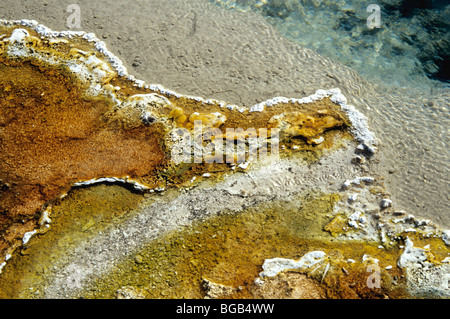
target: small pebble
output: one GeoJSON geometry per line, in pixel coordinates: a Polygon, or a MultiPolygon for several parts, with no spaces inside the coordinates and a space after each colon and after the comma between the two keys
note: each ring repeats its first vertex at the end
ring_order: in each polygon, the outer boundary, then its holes
{"type": "Polygon", "coordinates": [[[144,261],[143,260],[142,256],[138,255],[136,255],[135,258],[135,262],[139,264],[140,264],[144,261]]]}
{"type": "Polygon", "coordinates": [[[361,156],[358,155],[356,156],[353,158],[352,158],[351,162],[355,164],[360,164],[365,162],[365,159],[361,156]]]}
{"type": "Polygon", "coordinates": [[[356,202],[356,200],[358,196],[357,194],[351,194],[348,198],[348,202],[353,203],[355,200],[356,202]]]}
{"type": "Polygon", "coordinates": [[[392,205],[392,201],[389,199],[383,199],[381,202],[380,206],[382,207],[380,208],[387,208],[391,206],[392,205]]]}

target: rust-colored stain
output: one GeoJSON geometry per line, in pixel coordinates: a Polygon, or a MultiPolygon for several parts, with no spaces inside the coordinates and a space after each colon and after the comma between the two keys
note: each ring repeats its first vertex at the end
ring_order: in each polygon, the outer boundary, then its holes
{"type": "Polygon", "coordinates": [[[46,203],[67,192],[74,182],[105,176],[129,176],[133,178],[145,178],[147,184],[151,184],[158,166],[164,164],[165,155],[161,145],[162,137],[159,127],[140,125],[131,129],[122,128],[109,123],[105,115],[111,108],[104,100],[86,100],[81,97],[81,91],[71,79],[54,70],[47,70],[25,63],[16,66],[3,63],[0,66],[0,127],[1,131],[0,178],[2,185],[0,196],[0,231],[2,235],[0,251],[11,245],[27,231],[33,229],[37,220],[34,215],[40,211],[46,203]]]}
{"type": "MultiPolygon", "coordinates": [[[[206,104],[194,99],[167,94],[165,98],[171,102],[171,108],[161,110],[160,116],[167,116],[169,122],[145,123],[139,116],[137,110],[119,109],[112,102],[110,97],[100,95],[93,97],[86,93],[88,83],[82,82],[64,67],[58,67],[36,57],[36,52],[47,58],[74,59],[80,56],[95,57],[109,64],[105,56],[94,48],[92,44],[79,38],[61,41],[51,41],[29,28],[19,26],[29,32],[23,46],[29,50],[29,56],[18,58],[8,52],[6,40],[0,41],[0,258],[0,262],[5,261],[5,255],[21,245],[24,234],[37,228],[40,216],[45,207],[69,191],[74,183],[102,177],[130,178],[150,187],[182,186],[191,176],[205,171],[220,172],[230,170],[226,165],[212,164],[198,164],[170,167],[170,152],[165,143],[168,126],[189,128],[189,119],[196,118],[195,111],[204,114],[219,112],[227,119],[217,126],[223,131],[227,128],[268,128],[276,126],[271,119],[276,114],[285,113],[286,123],[295,125],[290,134],[280,136],[287,146],[297,145],[297,149],[313,151],[332,147],[336,136],[349,136],[348,129],[349,122],[338,106],[327,98],[307,104],[281,103],[273,106],[262,112],[241,112],[221,107],[218,103],[206,104]],[[302,136],[301,121],[303,117],[308,119],[308,136],[302,136]],[[325,138],[319,146],[309,142],[315,133],[325,138]],[[289,114],[294,114],[295,118],[289,120],[289,114]]],[[[134,94],[162,93],[137,87],[132,80],[109,71],[100,84],[109,88],[120,87],[115,93],[118,100],[124,101],[134,94]]],[[[4,39],[11,35],[15,27],[2,26],[0,30],[4,39]]],[[[199,119],[211,119],[206,115],[199,119]]]]}

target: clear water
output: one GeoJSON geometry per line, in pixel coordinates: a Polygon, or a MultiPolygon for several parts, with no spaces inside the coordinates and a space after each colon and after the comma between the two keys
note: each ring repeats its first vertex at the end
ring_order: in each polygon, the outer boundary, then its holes
{"type": "Polygon", "coordinates": [[[356,70],[361,74],[369,78],[374,78],[393,85],[420,87],[426,89],[431,86],[448,87],[450,79],[448,62],[450,49],[450,4],[446,1],[403,1],[343,0],[339,1],[299,0],[209,0],[223,7],[260,13],[286,37],[303,46],[336,60],[356,70]],[[377,4],[380,9],[378,27],[370,28],[366,22],[374,12],[370,8],[370,4],[377,4]]]}
{"type": "Polygon", "coordinates": [[[366,10],[373,0],[341,0],[337,1],[299,0],[208,0],[222,8],[260,14],[284,36],[300,46],[310,49],[356,71],[360,77],[356,79],[348,73],[338,71],[338,66],[330,72],[338,78],[336,86],[341,88],[351,102],[367,115],[371,126],[381,141],[380,151],[382,158],[379,164],[380,171],[385,177],[387,186],[398,206],[418,216],[429,218],[446,228],[450,227],[450,172],[449,165],[450,91],[449,72],[450,32],[450,5],[448,1],[406,1],[386,0],[376,2],[380,7],[380,28],[369,29],[367,19],[373,13],[366,10]]]}

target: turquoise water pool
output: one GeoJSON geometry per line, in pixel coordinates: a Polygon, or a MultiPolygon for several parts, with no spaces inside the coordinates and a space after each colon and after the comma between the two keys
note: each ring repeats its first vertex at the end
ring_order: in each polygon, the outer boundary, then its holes
{"type": "Polygon", "coordinates": [[[365,0],[320,1],[315,0],[209,0],[213,3],[226,8],[256,12],[262,15],[284,35],[296,43],[336,60],[354,69],[367,78],[380,80],[393,85],[410,86],[425,88],[432,86],[448,86],[450,82],[448,61],[450,49],[450,6],[447,1],[403,1],[387,0],[383,1],[365,0]],[[367,24],[368,20],[378,23],[367,24]],[[378,21],[373,20],[378,13],[378,21]]]}

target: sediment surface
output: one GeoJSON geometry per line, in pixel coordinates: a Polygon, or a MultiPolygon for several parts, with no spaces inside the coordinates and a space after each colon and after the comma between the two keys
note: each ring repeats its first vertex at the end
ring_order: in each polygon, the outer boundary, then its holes
{"type": "MultiPolygon", "coordinates": [[[[2,143],[1,164],[1,275],[1,298],[182,298],[271,298],[373,298],[448,297],[449,233],[433,222],[400,210],[379,172],[378,143],[365,116],[346,101],[359,98],[342,95],[340,90],[318,90],[321,77],[311,71],[311,85],[317,85],[315,93],[308,96],[303,89],[298,98],[276,98],[254,102],[229,103],[180,94],[177,89],[148,84],[129,75],[121,61],[93,35],[84,33],[55,33],[36,22],[23,20],[15,23],[3,21],[0,69],[2,76],[0,86],[2,143]],[[196,158],[195,149],[209,150],[211,138],[196,143],[196,137],[214,136],[214,145],[243,137],[256,139],[258,151],[279,150],[278,157],[263,158],[255,162],[245,155],[242,162],[234,148],[224,150],[234,161],[174,162],[173,154],[177,141],[175,133],[182,131],[191,136],[195,146],[186,153],[189,159],[196,158]],[[230,138],[225,131],[239,127],[245,130],[230,138]],[[268,129],[278,135],[265,135],[258,129],[268,129]],[[203,125],[199,133],[195,128],[195,123],[203,125]]],[[[304,59],[316,59],[315,54],[302,52],[304,59]]],[[[248,139],[243,148],[250,154],[251,143],[248,139]]]]}

